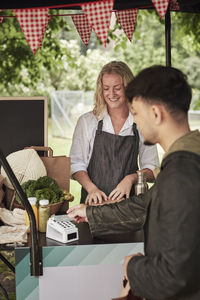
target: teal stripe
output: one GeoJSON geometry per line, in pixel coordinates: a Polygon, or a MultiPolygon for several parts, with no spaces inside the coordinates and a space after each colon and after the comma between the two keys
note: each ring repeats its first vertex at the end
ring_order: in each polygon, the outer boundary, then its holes
{"type": "Polygon", "coordinates": [[[106,245],[97,245],[99,246],[93,245],[88,245],[86,246],[80,246],[73,249],[75,250],[68,255],[70,256],[65,257],[61,263],[59,264],[62,265],[66,266],[79,265],[87,265],[100,264],[102,260],[112,249],[116,245],[106,245]]]}
{"type": "Polygon", "coordinates": [[[51,246],[47,247],[42,247],[43,254],[43,258],[48,256],[52,251],[52,250],[56,248],[54,247],[49,247],[51,246]]]}
{"type": "Polygon", "coordinates": [[[38,286],[31,292],[33,293],[31,293],[27,296],[26,300],[39,300],[39,283],[38,281],[38,286]]]}
{"type": "Polygon", "coordinates": [[[27,254],[28,252],[29,254],[29,249],[30,248],[26,247],[21,248],[23,247],[18,247],[16,248],[15,249],[15,267],[27,254]]]}
{"type": "Polygon", "coordinates": [[[143,243],[141,243],[138,248],[138,244],[133,243],[129,243],[123,244],[125,243],[121,244],[113,244],[101,245],[97,245],[93,247],[93,251],[90,252],[88,256],[84,258],[84,259],[81,263],[81,265],[102,264],[115,264],[122,263],[124,259],[124,256],[128,256],[127,255],[136,253],[142,250],[143,248],[143,243]]]}
{"type": "Polygon", "coordinates": [[[129,255],[130,251],[132,254],[136,253],[134,247],[135,249],[134,244],[123,244],[119,245],[119,244],[114,248],[113,248],[111,252],[106,255],[102,261],[101,264],[111,264],[122,263],[123,259],[124,261],[124,256],[125,256],[129,255]]]}
{"type": "MultiPolygon", "coordinates": [[[[92,250],[82,261],[80,265],[95,265],[102,264],[102,262],[105,258],[106,257],[110,257],[112,251],[118,246],[114,244],[110,245],[112,244],[108,245],[102,245],[94,246],[92,250]]],[[[109,258],[108,260],[108,264],[110,264],[109,258]]]]}
{"type": "Polygon", "coordinates": [[[38,277],[30,276],[30,255],[28,252],[27,255],[19,262],[18,263],[16,267],[16,293],[17,299],[22,300],[22,299],[39,300],[39,281],[38,277]]]}
{"type": "MultiPolygon", "coordinates": [[[[18,284],[16,286],[16,291],[17,299],[22,300],[28,299],[32,300],[39,300],[39,290],[38,292],[39,286],[39,278],[34,276],[30,276],[30,273],[26,278],[18,284]],[[37,297],[35,297],[36,294],[37,297]],[[35,298],[33,298],[34,295],[35,298]]],[[[26,267],[25,265],[24,267],[26,267]]]]}
{"type": "Polygon", "coordinates": [[[133,245],[133,249],[131,249],[127,255],[129,255],[134,254],[139,252],[143,254],[144,254],[144,243],[142,242],[138,243],[134,243],[133,245]]]}
{"type": "Polygon", "coordinates": [[[69,255],[64,257],[63,260],[58,264],[61,266],[72,266],[81,265],[81,263],[86,256],[90,255],[91,251],[92,251],[94,246],[82,245],[78,246],[80,247],[75,246],[69,254],[69,255]]]}
{"type": "Polygon", "coordinates": [[[64,258],[70,254],[76,246],[62,247],[63,246],[59,247],[53,247],[43,248],[43,266],[46,267],[52,267],[57,266],[62,262],[64,258]]]}
{"type": "Polygon", "coordinates": [[[143,252],[143,243],[124,243],[120,244],[114,244],[92,245],[83,245],[75,246],[47,247],[43,248],[43,267],[67,266],[80,265],[107,264],[111,264],[122,261],[125,255],[133,254],[139,252],[143,252]]]}
{"type": "Polygon", "coordinates": [[[30,274],[30,255],[28,252],[27,255],[17,264],[16,269],[16,285],[19,285],[21,281],[23,281],[28,274],[30,274]]]}

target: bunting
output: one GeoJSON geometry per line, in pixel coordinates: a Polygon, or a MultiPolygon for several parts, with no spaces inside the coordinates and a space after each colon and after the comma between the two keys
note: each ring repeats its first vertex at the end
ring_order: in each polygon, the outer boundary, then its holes
{"type": "Polygon", "coordinates": [[[0,25],[1,25],[3,21],[3,17],[0,17],[0,25]]]}
{"type": "Polygon", "coordinates": [[[39,42],[39,47],[42,48],[42,41],[45,35],[46,29],[50,20],[51,16],[49,15],[48,14],[45,22],[45,25],[43,26],[42,33],[42,37],[40,43],[39,42]]]}
{"type": "Polygon", "coordinates": [[[39,9],[14,9],[14,12],[16,16],[24,34],[30,47],[34,54],[36,53],[37,49],[37,48],[41,46],[44,35],[48,22],[48,8],[43,8],[39,9]]]}
{"type": "Polygon", "coordinates": [[[129,40],[132,41],[133,32],[134,30],[137,19],[138,9],[128,9],[126,10],[116,11],[115,13],[119,23],[124,31],[129,40]]]}
{"type": "Polygon", "coordinates": [[[153,3],[158,13],[162,19],[163,19],[165,15],[169,4],[169,0],[152,0],[153,3]]]}
{"type": "Polygon", "coordinates": [[[83,14],[79,14],[81,15],[76,15],[72,16],[72,19],[75,26],[83,42],[86,46],[88,46],[92,29],[85,15],[83,14]]]}
{"type": "Polygon", "coordinates": [[[110,23],[111,16],[114,2],[114,0],[108,0],[104,1],[92,2],[81,4],[81,7],[88,21],[92,28],[104,45],[106,47],[107,40],[110,23]]]}
{"type": "Polygon", "coordinates": [[[170,10],[177,11],[181,10],[180,9],[180,8],[179,4],[177,0],[171,0],[170,3],[170,10]]]}

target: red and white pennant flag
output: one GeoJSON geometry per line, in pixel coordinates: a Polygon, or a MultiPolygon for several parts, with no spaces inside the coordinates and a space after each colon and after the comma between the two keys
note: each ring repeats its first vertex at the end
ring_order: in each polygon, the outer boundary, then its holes
{"type": "Polygon", "coordinates": [[[28,43],[34,54],[36,53],[37,49],[37,48],[41,46],[45,31],[48,24],[48,19],[49,21],[48,14],[48,8],[43,8],[39,9],[15,9],[14,12],[16,16],[28,43]]]}
{"type": "Polygon", "coordinates": [[[119,23],[123,29],[129,40],[132,41],[133,32],[134,30],[137,19],[138,9],[128,9],[126,10],[116,11],[115,13],[119,23]]]}
{"type": "Polygon", "coordinates": [[[92,28],[104,45],[105,47],[107,40],[110,23],[111,16],[114,2],[114,0],[107,0],[103,1],[93,2],[81,4],[81,7],[88,20],[88,21],[92,28]]]}
{"type": "Polygon", "coordinates": [[[42,34],[42,38],[40,42],[39,47],[42,48],[42,41],[44,37],[46,30],[47,27],[51,17],[50,15],[47,15],[46,22],[45,20],[45,25],[43,27],[42,34]]]}
{"type": "Polygon", "coordinates": [[[77,30],[84,44],[85,44],[87,47],[89,42],[92,29],[85,15],[83,14],[79,14],[81,15],[76,15],[72,16],[72,19],[77,30]]]}
{"type": "Polygon", "coordinates": [[[153,3],[158,13],[162,19],[163,19],[165,15],[169,4],[169,0],[152,0],[153,3]]]}

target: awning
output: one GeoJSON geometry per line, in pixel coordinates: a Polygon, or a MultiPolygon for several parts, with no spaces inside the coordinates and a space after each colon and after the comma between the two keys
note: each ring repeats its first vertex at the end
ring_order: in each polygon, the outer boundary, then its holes
{"type": "MultiPolygon", "coordinates": [[[[40,46],[41,47],[43,38],[51,16],[50,9],[81,10],[74,15],[72,15],[72,19],[77,30],[82,40],[87,47],[89,41],[92,29],[106,47],[110,21],[112,12],[115,12],[118,21],[130,41],[131,41],[137,18],[138,10],[149,9],[156,10],[162,19],[165,17],[165,29],[166,51],[166,64],[171,66],[171,60],[170,11],[200,13],[200,0],[116,0],[61,0],[57,1],[55,0],[38,1],[32,0],[26,2],[18,0],[18,1],[8,0],[0,4],[1,13],[6,10],[10,9],[14,12],[14,16],[16,16],[28,43],[34,54],[40,46]]],[[[0,16],[0,26],[4,18],[9,16],[0,16]]]]}
{"type": "MultiPolygon", "coordinates": [[[[84,1],[80,0],[42,0],[38,1],[32,0],[27,0],[26,2],[23,0],[6,0],[8,1],[3,1],[0,5],[0,9],[12,9],[41,7],[54,8],[75,9],[79,9],[81,8],[80,4],[85,3],[94,2],[94,0],[88,0],[84,1]]],[[[115,0],[114,6],[114,10],[118,10],[134,8],[143,8],[145,9],[154,8],[154,7],[151,0],[115,0]]],[[[178,0],[181,12],[187,12],[200,13],[200,1],[198,0],[178,0]]]]}

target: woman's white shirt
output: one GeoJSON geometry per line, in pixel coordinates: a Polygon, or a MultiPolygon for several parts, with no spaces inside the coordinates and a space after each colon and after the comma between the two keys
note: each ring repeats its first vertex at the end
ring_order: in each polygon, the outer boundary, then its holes
{"type": "MultiPolygon", "coordinates": [[[[103,118],[103,126],[102,131],[109,132],[107,133],[115,134],[111,119],[106,110],[101,118],[97,119],[92,111],[84,114],[80,117],[76,125],[75,130],[73,135],[72,144],[70,152],[71,164],[71,175],[78,171],[86,171],[92,154],[95,136],[99,121],[103,118]]],[[[159,165],[159,160],[156,146],[147,146],[143,144],[143,138],[138,129],[140,139],[139,146],[139,161],[140,169],[148,168],[152,170],[159,165]]],[[[129,111],[129,115],[120,132],[119,135],[124,136],[128,136],[133,135],[132,125],[134,121],[133,116],[129,111]]]]}

